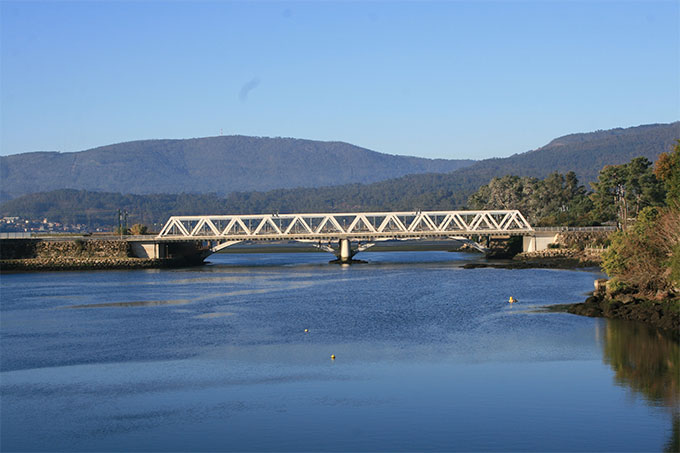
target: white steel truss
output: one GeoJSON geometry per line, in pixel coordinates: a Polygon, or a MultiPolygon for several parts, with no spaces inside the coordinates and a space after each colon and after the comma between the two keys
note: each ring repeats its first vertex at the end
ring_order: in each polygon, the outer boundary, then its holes
{"type": "Polygon", "coordinates": [[[173,216],[168,220],[157,238],[172,239],[224,240],[237,241],[260,240],[315,240],[352,239],[371,240],[427,237],[429,238],[459,236],[524,234],[533,233],[533,228],[518,210],[489,210],[485,211],[440,211],[298,214],[228,215],[200,216],[173,216]]]}

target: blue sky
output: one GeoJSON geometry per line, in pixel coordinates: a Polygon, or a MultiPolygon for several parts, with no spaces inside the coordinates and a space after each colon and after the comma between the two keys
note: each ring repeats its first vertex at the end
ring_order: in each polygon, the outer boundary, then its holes
{"type": "Polygon", "coordinates": [[[447,158],[474,158],[500,157],[536,148],[563,134],[680,120],[680,10],[678,1],[500,1],[244,2],[212,1],[16,2],[0,1],[0,81],[1,155],[47,150],[70,152],[123,141],[154,138],[184,138],[234,134],[344,141],[385,153],[447,158]]]}

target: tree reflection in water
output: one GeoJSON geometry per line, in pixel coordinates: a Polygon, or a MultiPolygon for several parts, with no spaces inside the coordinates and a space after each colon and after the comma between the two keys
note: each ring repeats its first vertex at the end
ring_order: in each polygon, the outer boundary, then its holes
{"type": "Polygon", "coordinates": [[[652,405],[667,407],[672,414],[672,435],[665,447],[665,451],[680,452],[680,344],[668,335],[657,329],[638,323],[607,319],[603,345],[604,351],[604,361],[611,366],[615,373],[615,379],[618,385],[629,387],[634,392],[641,395],[652,405]]]}

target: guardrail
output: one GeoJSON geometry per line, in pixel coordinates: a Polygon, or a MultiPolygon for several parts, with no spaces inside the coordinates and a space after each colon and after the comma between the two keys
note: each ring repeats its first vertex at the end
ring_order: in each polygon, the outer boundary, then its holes
{"type": "Polygon", "coordinates": [[[593,226],[591,227],[533,227],[534,230],[538,232],[591,232],[612,231],[616,231],[618,227],[612,226],[593,226]]]}
{"type": "Polygon", "coordinates": [[[0,234],[0,239],[41,239],[55,241],[65,241],[78,239],[83,240],[116,240],[139,241],[151,241],[156,239],[156,234],[142,235],[129,235],[101,234],[97,233],[96,235],[75,233],[46,233],[24,232],[5,232],[0,234]]]}
{"type": "Polygon", "coordinates": [[[0,239],[21,239],[30,238],[34,237],[33,233],[27,232],[7,232],[3,233],[0,233],[0,239]]]}

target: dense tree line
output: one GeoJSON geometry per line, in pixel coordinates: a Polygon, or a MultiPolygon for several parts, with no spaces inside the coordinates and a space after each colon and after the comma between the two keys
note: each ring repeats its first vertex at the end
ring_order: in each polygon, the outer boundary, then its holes
{"type": "Polygon", "coordinates": [[[469,198],[468,203],[470,207],[477,209],[518,209],[523,212],[529,222],[537,226],[585,226],[617,221],[623,228],[630,219],[634,219],[647,206],[663,206],[666,189],[661,181],[656,177],[650,161],[642,156],[624,164],[606,166],[600,171],[597,182],[591,183],[592,193],[580,184],[574,172],[569,172],[565,175],[555,172],[542,179],[528,177],[508,176],[492,179],[489,184],[483,186],[469,198]]]}
{"type": "Polygon", "coordinates": [[[556,225],[583,226],[592,224],[595,220],[590,216],[592,205],[584,186],[578,184],[578,180],[573,171],[564,175],[554,172],[542,180],[536,178],[512,176],[507,176],[492,179],[490,183],[483,186],[469,198],[469,206],[475,209],[517,209],[521,211],[530,223],[537,226],[556,225]]]}
{"type": "MultiPolygon", "coordinates": [[[[661,204],[641,207],[635,222],[630,225],[621,219],[622,231],[615,233],[611,239],[611,245],[605,255],[603,267],[611,279],[608,283],[608,290],[615,296],[620,293],[626,293],[649,299],[664,300],[677,300],[672,309],[680,309],[677,299],[680,295],[680,140],[672,152],[664,154],[657,162],[654,173],[662,181],[665,198],[661,204]]],[[[624,212],[621,208],[627,201],[619,199],[619,213],[624,212]]],[[[627,192],[632,189],[626,186],[627,192]]]]}
{"type": "Polygon", "coordinates": [[[591,197],[596,213],[600,220],[618,220],[623,223],[629,218],[636,218],[644,207],[651,206],[659,206],[663,205],[665,194],[664,184],[654,174],[651,162],[643,157],[639,157],[626,164],[615,166],[607,166],[601,171],[597,182],[592,184],[594,191],[591,197]]]}

